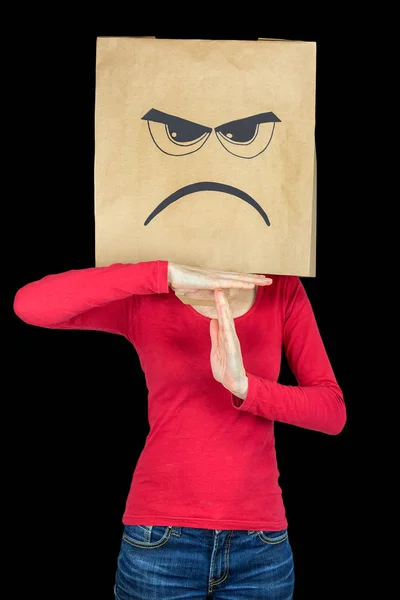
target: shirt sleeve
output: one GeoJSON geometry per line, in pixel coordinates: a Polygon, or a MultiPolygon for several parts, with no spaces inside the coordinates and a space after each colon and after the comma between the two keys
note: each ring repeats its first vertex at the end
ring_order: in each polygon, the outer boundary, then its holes
{"type": "Polygon", "coordinates": [[[312,307],[299,277],[287,277],[285,282],[284,305],[283,344],[288,363],[297,381],[297,386],[284,385],[252,374],[247,372],[248,382],[248,393],[243,401],[232,395],[232,402],[235,408],[269,419],[333,435],[340,433],[346,423],[346,411],[342,391],[337,382],[320,335],[312,307]]]}
{"type": "Polygon", "coordinates": [[[125,264],[117,263],[110,266],[73,270],[57,274],[48,275],[41,279],[28,284],[18,290],[15,296],[13,308],[17,316],[29,324],[46,328],[67,329],[97,330],[124,335],[129,338],[130,322],[134,308],[138,303],[132,302],[132,296],[140,300],[140,295],[158,293],[168,293],[168,261],[150,261],[133,264],[125,264]]]}

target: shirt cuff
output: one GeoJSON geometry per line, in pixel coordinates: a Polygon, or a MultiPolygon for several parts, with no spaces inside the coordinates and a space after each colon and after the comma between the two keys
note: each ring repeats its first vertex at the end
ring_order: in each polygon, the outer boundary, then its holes
{"type": "Polygon", "coordinates": [[[156,261],[157,271],[157,293],[169,293],[168,274],[168,261],[160,260],[156,261]]]}
{"type": "Polygon", "coordinates": [[[245,399],[243,400],[239,398],[233,394],[231,394],[231,398],[232,404],[237,410],[246,411],[253,405],[257,397],[258,383],[257,377],[254,376],[246,371],[246,375],[248,379],[248,389],[247,394],[245,399]]]}

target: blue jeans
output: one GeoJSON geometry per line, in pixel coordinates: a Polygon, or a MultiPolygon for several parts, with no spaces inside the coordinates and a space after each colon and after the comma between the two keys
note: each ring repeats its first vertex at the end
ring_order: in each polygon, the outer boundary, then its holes
{"type": "Polygon", "coordinates": [[[114,591],[116,600],[259,600],[289,600],[293,599],[294,579],[293,557],[287,530],[278,531],[216,530],[186,527],[164,526],[125,525],[119,555],[114,591]]]}

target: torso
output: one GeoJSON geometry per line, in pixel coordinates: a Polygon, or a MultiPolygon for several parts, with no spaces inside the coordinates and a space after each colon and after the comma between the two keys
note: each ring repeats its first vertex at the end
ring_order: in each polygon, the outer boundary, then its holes
{"type": "MultiPolygon", "coordinates": [[[[237,318],[247,313],[254,304],[257,292],[258,286],[253,289],[247,290],[241,290],[238,296],[229,302],[233,318],[237,318]]],[[[208,306],[192,305],[192,308],[202,315],[212,319],[217,319],[217,312],[215,306],[208,306]]]]}

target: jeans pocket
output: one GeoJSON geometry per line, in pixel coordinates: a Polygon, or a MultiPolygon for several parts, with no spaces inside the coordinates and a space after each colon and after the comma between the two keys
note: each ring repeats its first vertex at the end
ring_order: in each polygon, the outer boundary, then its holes
{"type": "Polygon", "coordinates": [[[288,539],[288,533],[287,529],[277,531],[258,531],[257,534],[259,538],[263,543],[272,545],[279,544],[283,542],[288,539]]]}
{"type": "Polygon", "coordinates": [[[171,535],[172,527],[168,526],[135,525],[125,525],[122,538],[124,542],[133,546],[141,548],[157,548],[167,543],[171,535]]]}

